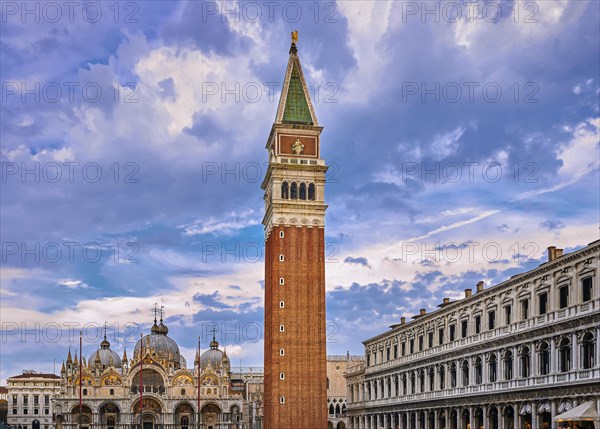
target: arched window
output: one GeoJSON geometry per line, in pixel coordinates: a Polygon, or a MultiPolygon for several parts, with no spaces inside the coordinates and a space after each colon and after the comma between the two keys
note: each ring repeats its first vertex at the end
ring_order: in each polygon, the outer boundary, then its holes
{"type": "Polygon", "coordinates": [[[540,344],[539,351],[539,367],[540,375],[548,375],[550,371],[550,352],[548,343],[544,341],[540,344]]]}
{"type": "Polygon", "coordinates": [[[571,344],[568,338],[565,338],[560,341],[559,346],[559,372],[568,372],[571,367],[571,344]]]}
{"type": "Polygon", "coordinates": [[[82,393],[84,397],[85,396],[86,396],[88,392],[87,389],[83,389],[82,393]]]}
{"type": "Polygon", "coordinates": [[[182,429],[187,429],[187,428],[189,424],[189,418],[186,416],[182,416],[180,420],[181,428],[182,429]]]}
{"type": "Polygon", "coordinates": [[[335,410],[335,415],[338,416],[339,416],[340,412],[341,412],[339,404],[337,404],[335,410]]]}
{"type": "Polygon", "coordinates": [[[310,200],[314,201],[316,197],[315,189],[315,185],[312,183],[310,183],[308,187],[308,200],[310,200]]]}
{"type": "Polygon", "coordinates": [[[422,369],[419,373],[419,390],[420,392],[424,392],[425,390],[425,374],[423,370],[422,369]]]}
{"type": "Polygon", "coordinates": [[[405,374],[402,378],[402,394],[405,395],[407,394],[407,380],[405,374]]]}
{"type": "Polygon", "coordinates": [[[283,182],[281,186],[281,198],[284,199],[288,199],[289,197],[289,187],[288,182],[283,182]]]}
{"type": "Polygon", "coordinates": [[[307,198],[306,193],[306,185],[305,183],[301,183],[300,185],[299,194],[299,199],[304,200],[308,199],[307,198]]]}
{"type": "Polygon", "coordinates": [[[467,360],[464,360],[462,364],[462,385],[464,386],[468,386],[469,384],[469,364],[467,360]]]}
{"type": "Polygon", "coordinates": [[[333,404],[330,404],[329,410],[329,414],[332,416],[334,415],[335,411],[333,404]]]}
{"type": "Polygon", "coordinates": [[[434,391],[435,387],[434,385],[435,377],[435,373],[433,368],[432,367],[428,369],[429,385],[429,391],[434,391]]]}
{"type": "Polygon", "coordinates": [[[526,378],[530,376],[530,351],[528,347],[524,347],[521,351],[520,359],[521,375],[522,378],[526,378]]]}
{"type": "Polygon", "coordinates": [[[327,377],[327,389],[331,388],[330,387],[329,377],[328,379],[327,377]]]}
{"type": "Polygon", "coordinates": [[[415,374],[413,371],[411,374],[410,384],[411,382],[411,393],[414,394],[415,392],[415,384],[416,386],[415,378],[415,374]]]}
{"type": "Polygon", "coordinates": [[[454,363],[452,363],[450,369],[450,386],[451,388],[455,388],[457,385],[457,371],[456,364],[454,363]]]}
{"type": "Polygon", "coordinates": [[[185,396],[186,392],[185,393],[185,389],[181,389],[181,395],[184,396],[185,396]]]}
{"type": "Polygon", "coordinates": [[[291,190],[290,194],[291,194],[290,198],[293,199],[297,199],[298,197],[298,187],[296,182],[292,182],[291,186],[291,190]]]}
{"type": "Polygon", "coordinates": [[[513,356],[512,351],[505,351],[503,363],[504,361],[504,380],[511,380],[513,377],[513,356]]]}
{"type": "Polygon", "coordinates": [[[109,391],[109,395],[112,395],[110,396],[114,395],[114,389],[110,389],[109,391]]]}
{"type": "Polygon", "coordinates": [[[475,383],[477,384],[481,384],[482,382],[482,361],[481,357],[477,357],[475,361],[475,383]]]}
{"type": "Polygon", "coordinates": [[[445,380],[446,376],[445,371],[445,365],[441,365],[439,371],[439,381],[440,389],[445,389],[445,380]]]}
{"type": "Polygon", "coordinates": [[[583,369],[589,369],[595,366],[595,349],[594,338],[592,334],[588,332],[583,337],[581,343],[581,365],[583,369]]]}
{"type": "Polygon", "coordinates": [[[489,382],[496,382],[497,380],[497,359],[495,354],[492,354],[489,359],[489,382]]]}
{"type": "Polygon", "coordinates": [[[112,416],[108,416],[110,417],[107,417],[106,423],[108,427],[108,429],[114,429],[115,423],[115,418],[112,416]]]}

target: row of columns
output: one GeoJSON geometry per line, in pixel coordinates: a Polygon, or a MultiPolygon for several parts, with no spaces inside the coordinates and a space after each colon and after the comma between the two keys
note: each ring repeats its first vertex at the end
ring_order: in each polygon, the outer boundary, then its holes
{"type": "MultiPolygon", "coordinates": [[[[410,394],[409,392],[413,392],[412,378],[405,374],[406,380],[406,391],[398,388],[397,384],[402,384],[402,378],[398,375],[392,375],[380,377],[358,383],[348,384],[348,397],[351,402],[360,402],[368,400],[382,399],[410,394]]],[[[450,367],[453,362],[456,366],[456,387],[466,386],[463,382],[462,364],[466,359],[469,363],[469,385],[476,385],[477,378],[475,361],[477,357],[466,357],[445,363],[444,378],[444,388],[452,388],[450,367]]],[[[519,353],[519,349],[516,345],[506,349],[512,351],[512,378],[506,378],[504,369],[505,363],[499,352],[496,357],[496,381],[504,381],[521,378],[523,362],[519,353]]],[[[536,347],[540,341],[522,344],[528,348],[529,370],[529,377],[542,375],[540,365],[541,355],[536,347]]],[[[580,349],[583,345],[578,342],[577,332],[572,332],[568,337],[571,343],[571,371],[580,370],[580,349]]],[[[558,365],[559,353],[556,339],[549,339],[550,347],[550,374],[558,373],[560,369],[558,365]]],[[[481,384],[489,382],[490,370],[490,363],[481,354],[481,384]]],[[[600,342],[598,338],[600,334],[600,327],[597,327],[594,334],[595,348],[595,357],[594,367],[598,367],[600,363],[600,342]]],[[[434,390],[440,390],[440,375],[439,366],[433,371],[434,383],[434,390]]],[[[425,379],[423,385],[428,392],[430,385],[430,368],[423,368],[425,379]]],[[[414,384],[414,392],[420,392],[420,385],[419,372],[415,371],[414,384]]]]}
{"type": "MultiPolygon", "coordinates": [[[[348,417],[349,429],[496,429],[556,429],[557,424],[551,421],[557,413],[558,406],[553,400],[550,405],[550,412],[546,413],[542,412],[538,413],[539,403],[529,403],[532,412],[520,415],[520,410],[525,404],[505,404],[503,408],[489,405],[436,409],[429,411],[372,413],[348,417]],[[512,407],[512,425],[510,424],[509,407],[512,407]],[[475,415],[480,409],[480,417],[475,415]],[[433,412],[433,420],[429,417],[433,412]],[[420,418],[423,412],[424,419],[420,418]]],[[[574,400],[574,408],[578,402],[574,400]]]]}

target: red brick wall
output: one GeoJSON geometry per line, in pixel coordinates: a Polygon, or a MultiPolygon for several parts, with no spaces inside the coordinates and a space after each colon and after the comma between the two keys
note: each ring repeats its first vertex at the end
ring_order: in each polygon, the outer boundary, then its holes
{"type": "Polygon", "coordinates": [[[265,364],[264,429],[327,429],[326,362],[326,334],[324,228],[292,227],[273,227],[266,244],[265,259],[265,364]],[[279,277],[284,277],[285,285],[279,285],[279,277]],[[286,332],[280,333],[279,327],[283,323],[286,332]],[[279,254],[284,254],[285,261],[279,262],[279,254]],[[281,405],[278,399],[285,396],[285,404],[281,405]],[[286,356],[280,356],[278,351],[283,348],[286,356]],[[279,378],[281,371],[286,375],[284,381],[279,378]],[[285,307],[281,310],[279,302],[284,301],[285,307]],[[280,238],[280,231],[284,231],[284,238],[280,238]]]}

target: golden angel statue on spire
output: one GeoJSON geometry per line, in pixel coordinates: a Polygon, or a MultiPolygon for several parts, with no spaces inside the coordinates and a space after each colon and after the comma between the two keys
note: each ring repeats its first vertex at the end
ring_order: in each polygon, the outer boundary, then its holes
{"type": "Polygon", "coordinates": [[[295,30],[291,32],[291,35],[292,43],[295,44],[298,42],[298,32],[299,31],[295,30]]]}

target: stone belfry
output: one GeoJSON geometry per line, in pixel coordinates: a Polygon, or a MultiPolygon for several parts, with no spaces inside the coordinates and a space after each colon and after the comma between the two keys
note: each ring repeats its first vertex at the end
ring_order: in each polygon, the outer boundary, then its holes
{"type": "Polygon", "coordinates": [[[325,288],[324,221],[326,206],[324,199],[325,174],[328,168],[320,155],[320,135],[323,128],[318,124],[298,55],[297,33],[294,30],[283,87],[276,117],[266,144],[269,155],[269,166],[262,185],[264,191],[265,213],[263,220],[265,231],[265,262],[264,429],[327,429],[326,321],[325,288]]]}

